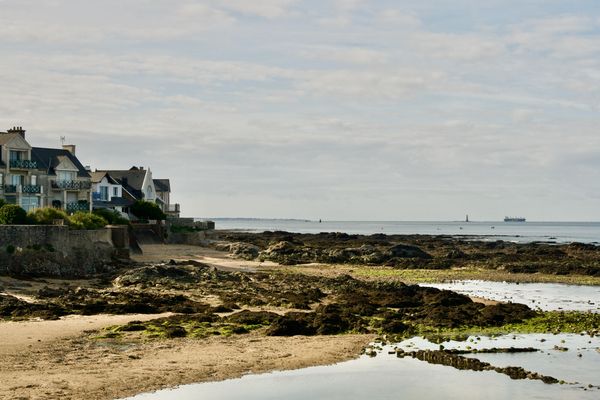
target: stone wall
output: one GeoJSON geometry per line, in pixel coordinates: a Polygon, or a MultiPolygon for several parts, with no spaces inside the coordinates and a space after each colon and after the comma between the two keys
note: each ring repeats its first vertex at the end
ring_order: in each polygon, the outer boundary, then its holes
{"type": "MultiPolygon", "coordinates": [[[[37,225],[33,226],[17,225],[0,225],[0,274],[31,276],[66,277],[82,277],[106,271],[114,256],[124,256],[123,249],[114,248],[112,237],[115,233],[110,229],[88,230],[71,230],[66,226],[37,225]]],[[[117,235],[123,235],[122,230],[118,230],[117,235]]]]}

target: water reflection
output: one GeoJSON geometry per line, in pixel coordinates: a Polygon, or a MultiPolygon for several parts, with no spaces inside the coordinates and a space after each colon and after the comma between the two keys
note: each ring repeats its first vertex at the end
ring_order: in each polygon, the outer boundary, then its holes
{"type": "MultiPolygon", "coordinates": [[[[536,347],[543,351],[531,354],[477,354],[472,356],[499,366],[517,365],[536,372],[547,374],[566,381],[578,381],[577,385],[548,385],[539,381],[523,380],[512,380],[506,376],[492,371],[477,372],[463,371],[440,365],[433,365],[410,358],[398,358],[393,354],[394,346],[385,346],[376,358],[363,356],[355,360],[334,365],[248,376],[227,381],[183,386],[177,389],[139,395],[130,399],[143,400],[190,400],[195,399],[228,400],[239,399],[250,400],[287,399],[291,400],[320,399],[360,400],[369,399],[459,399],[464,400],[485,398],[489,400],[518,399],[596,399],[600,397],[599,389],[583,390],[586,384],[600,385],[600,377],[597,373],[600,366],[600,339],[587,336],[571,335],[510,335],[497,338],[483,338],[471,337],[465,342],[446,342],[442,344],[447,348],[483,348],[512,346],[517,347],[536,347]],[[559,345],[570,349],[566,351],[553,350],[559,345]]],[[[438,349],[439,345],[420,338],[414,338],[395,345],[407,349],[438,349]]]]}

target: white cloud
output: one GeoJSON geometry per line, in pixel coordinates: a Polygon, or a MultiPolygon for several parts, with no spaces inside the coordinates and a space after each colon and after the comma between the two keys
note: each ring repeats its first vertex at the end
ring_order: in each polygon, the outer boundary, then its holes
{"type": "Polygon", "coordinates": [[[343,47],[321,46],[317,46],[315,47],[311,47],[300,52],[300,55],[309,59],[315,59],[325,61],[332,61],[350,64],[383,64],[388,60],[388,56],[382,51],[372,49],[357,47],[343,47]]]}

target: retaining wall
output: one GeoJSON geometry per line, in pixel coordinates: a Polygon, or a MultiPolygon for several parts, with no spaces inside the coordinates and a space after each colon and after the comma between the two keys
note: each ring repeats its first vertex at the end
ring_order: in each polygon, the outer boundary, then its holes
{"type": "Polygon", "coordinates": [[[120,243],[126,241],[127,227],[112,227],[96,230],[71,230],[66,226],[42,225],[0,225],[0,274],[34,276],[67,277],[82,277],[105,271],[114,256],[125,257],[127,252],[120,243]],[[117,241],[117,247],[113,243],[113,235],[117,241]]]}

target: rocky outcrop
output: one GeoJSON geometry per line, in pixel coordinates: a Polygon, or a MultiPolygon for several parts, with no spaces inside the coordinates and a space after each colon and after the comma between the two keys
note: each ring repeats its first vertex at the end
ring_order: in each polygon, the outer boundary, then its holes
{"type": "Polygon", "coordinates": [[[501,269],[510,273],[527,273],[570,274],[600,276],[600,245],[575,243],[570,244],[491,242],[479,241],[474,238],[463,237],[416,235],[353,235],[342,233],[300,234],[281,232],[246,233],[242,232],[227,232],[219,234],[222,242],[236,243],[239,248],[241,242],[251,246],[252,252],[220,247],[229,251],[235,256],[247,259],[255,258],[277,262],[284,265],[315,263],[374,265],[405,269],[443,269],[464,267],[487,269],[501,269]]]}

